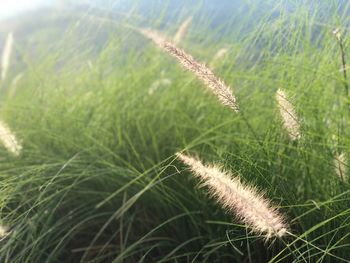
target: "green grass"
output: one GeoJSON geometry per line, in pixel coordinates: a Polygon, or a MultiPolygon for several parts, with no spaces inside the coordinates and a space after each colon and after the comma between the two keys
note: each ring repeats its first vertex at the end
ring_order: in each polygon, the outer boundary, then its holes
{"type": "MultiPolygon", "coordinates": [[[[247,10],[238,10],[233,18],[216,27],[209,27],[209,19],[196,9],[194,14],[194,22],[181,46],[199,60],[209,63],[219,48],[228,47],[230,54],[213,65],[216,74],[232,87],[242,110],[251,127],[237,114],[224,107],[189,73],[184,71],[174,60],[136,32],[130,31],[124,24],[143,25],[134,15],[117,22],[82,16],[79,25],[73,24],[66,32],[50,42],[43,41],[34,52],[26,45],[16,44],[16,52],[22,58],[22,65],[14,65],[8,79],[1,84],[1,115],[22,142],[24,152],[17,158],[0,148],[0,217],[3,224],[9,227],[11,233],[0,242],[0,262],[242,262],[346,262],[350,260],[350,190],[348,181],[342,182],[335,173],[334,152],[350,153],[349,116],[344,93],[339,47],[331,31],[336,25],[344,31],[345,48],[347,52],[346,9],[337,10],[338,1],[331,1],[323,7],[297,0],[289,10],[282,1],[278,4],[269,2],[271,9],[261,12],[256,4],[247,4],[247,10]],[[287,216],[293,236],[267,243],[218,206],[198,184],[186,167],[176,160],[174,153],[183,150],[200,157],[206,162],[222,163],[227,170],[239,172],[244,182],[258,186],[287,216]],[[282,126],[275,100],[275,93],[278,88],[284,89],[291,98],[302,124],[302,139],[296,143],[290,142],[282,126]],[[108,40],[97,47],[89,42],[89,34],[100,33],[105,29],[108,33],[108,40]],[[161,77],[173,81],[169,87],[160,87],[150,96],[149,87],[161,77]],[[15,88],[11,81],[21,69],[24,75],[15,88]],[[93,67],[88,67],[89,58],[93,67]]],[[[147,24],[171,36],[185,16],[181,15],[177,24],[148,17],[147,24]]]]}

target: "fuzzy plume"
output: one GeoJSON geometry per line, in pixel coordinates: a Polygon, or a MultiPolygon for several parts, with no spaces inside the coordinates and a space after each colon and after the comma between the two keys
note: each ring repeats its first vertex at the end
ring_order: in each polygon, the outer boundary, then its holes
{"type": "Polygon", "coordinates": [[[221,59],[225,57],[229,50],[226,48],[221,48],[221,49],[217,51],[217,52],[214,56],[211,62],[211,64],[212,64],[221,59]]]}
{"type": "Polygon", "coordinates": [[[20,153],[22,149],[22,147],[18,141],[16,137],[11,131],[9,128],[4,122],[0,121],[0,140],[4,147],[11,153],[16,156],[18,156],[20,153]]]}
{"type": "Polygon", "coordinates": [[[139,29],[140,32],[148,38],[152,40],[156,45],[164,50],[177,59],[184,68],[190,71],[206,86],[216,95],[221,103],[236,112],[239,112],[239,107],[233,94],[230,88],[222,81],[215,76],[211,69],[210,69],[205,65],[198,62],[190,55],[183,50],[179,48],[177,48],[174,44],[167,41],[161,36],[156,32],[146,29],[139,29]]]}
{"type": "Polygon", "coordinates": [[[293,141],[300,139],[301,136],[300,131],[300,127],[298,119],[293,106],[287,98],[286,94],[283,90],[279,89],[278,90],[276,94],[276,98],[279,108],[280,114],[282,118],[283,124],[288,133],[289,137],[293,141]]]}
{"type": "Polygon", "coordinates": [[[342,181],[346,181],[347,177],[346,173],[347,167],[346,161],[346,157],[344,153],[340,153],[342,154],[336,154],[335,158],[334,159],[335,171],[338,176],[342,181]]]}
{"type": "Polygon", "coordinates": [[[199,178],[203,184],[203,185],[208,187],[212,196],[225,208],[244,222],[254,232],[265,237],[267,239],[284,236],[287,232],[287,226],[284,219],[268,200],[263,197],[254,187],[244,185],[240,181],[239,177],[234,177],[229,173],[224,171],[219,167],[214,165],[210,166],[205,166],[198,160],[192,157],[177,153],[177,157],[184,163],[189,166],[195,176],[199,178]]]}
{"type": "Polygon", "coordinates": [[[0,225],[0,238],[2,238],[8,235],[8,228],[2,225],[0,225]]]}
{"type": "Polygon", "coordinates": [[[184,38],[192,22],[192,17],[189,17],[182,23],[174,37],[174,40],[173,40],[175,44],[179,44],[184,38]]]}
{"type": "Polygon", "coordinates": [[[342,37],[341,32],[339,28],[335,28],[332,32],[332,33],[336,38],[338,41],[342,41],[341,40],[342,37]]]}
{"type": "Polygon", "coordinates": [[[8,34],[7,37],[4,49],[2,54],[1,67],[1,79],[2,81],[5,80],[10,63],[10,61],[13,45],[14,40],[13,38],[13,34],[12,32],[8,34]]]}
{"type": "Polygon", "coordinates": [[[154,82],[153,82],[148,91],[149,96],[150,95],[152,95],[161,87],[167,87],[171,85],[172,81],[170,79],[164,78],[160,78],[162,79],[159,79],[154,82]]]}

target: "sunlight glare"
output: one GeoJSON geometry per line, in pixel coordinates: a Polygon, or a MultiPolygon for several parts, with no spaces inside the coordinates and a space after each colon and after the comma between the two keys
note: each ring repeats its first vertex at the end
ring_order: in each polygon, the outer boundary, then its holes
{"type": "Polygon", "coordinates": [[[20,12],[36,8],[48,1],[42,0],[0,0],[0,18],[1,18],[13,15],[19,12],[20,12]]]}

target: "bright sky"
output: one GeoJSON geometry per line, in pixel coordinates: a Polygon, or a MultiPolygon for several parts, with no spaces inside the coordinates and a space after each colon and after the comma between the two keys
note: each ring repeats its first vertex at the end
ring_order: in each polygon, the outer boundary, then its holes
{"type": "Polygon", "coordinates": [[[17,13],[20,12],[36,8],[46,4],[52,1],[48,0],[0,0],[0,18],[8,17],[17,13]]]}

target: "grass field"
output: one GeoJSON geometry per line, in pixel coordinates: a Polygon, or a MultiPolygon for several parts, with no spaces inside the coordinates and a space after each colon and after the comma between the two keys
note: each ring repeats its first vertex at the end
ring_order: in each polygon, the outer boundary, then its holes
{"type": "MultiPolygon", "coordinates": [[[[142,16],[137,9],[117,18],[85,12],[76,14],[64,32],[37,30],[21,42],[16,42],[16,31],[8,76],[0,83],[1,104],[0,116],[21,143],[22,149],[18,156],[0,146],[0,222],[6,230],[0,242],[0,262],[267,262],[350,262],[350,193],[347,164],[350,147],[350,126],[349,97],[346,91],[349,79],[343,75],[341,53],[348,60],[348,31],[350,3],[335,1],[267,1],[260,5],[248,0],[220,23],[202,12],[203,2],[187,10],[185,5],[171,20],[166,20],[167,11],[142,16]],[[267,240],[251,231],[244,222],[222,208],[176,156],[176,151],[197,156],[207,164],[216,163],[240,177],[245,184],[256,186],[286,217],[290,232],[282,238],[267,240]],[[240,113],[236,113],[220,104],[215,96],[190,72],[183,69],[178,62],[130,26],[153,28],[171,40],[180,26],[190,16],[193,20],[178,45],[198,60],[209,65],[218,77],[231,87],[240,107],[240,113]],[[300,126],[300,139],[292,141],[284,127],[275,97],[279,88],[285,91],[296,112],[300,126]],[[340,178],[337,157],[343,153],[340,178]],[[217,51],[226,49],[221,58],[214,59],[217,51]],[[332,33],[338,27],[341,36],[332,33]]],[[[159,10],[167,10],[165,3],[159,10]]]]}

